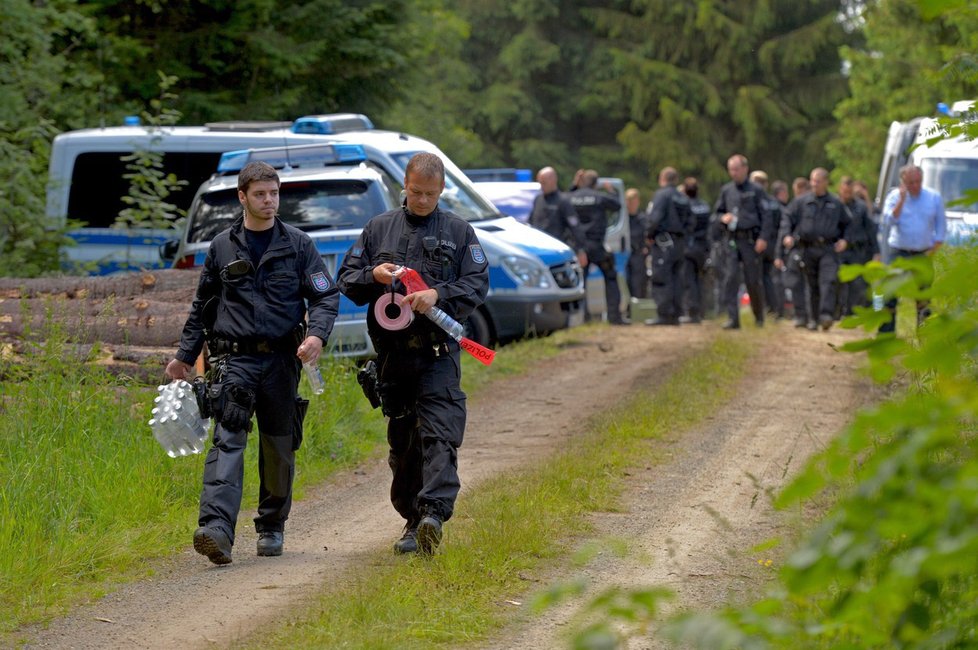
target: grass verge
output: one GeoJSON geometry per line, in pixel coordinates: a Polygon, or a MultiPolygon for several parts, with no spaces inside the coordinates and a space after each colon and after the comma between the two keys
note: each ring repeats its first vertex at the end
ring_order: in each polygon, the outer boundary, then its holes
{"type": "MultiPolygon", "coordinates": [[[[147,423],[156,387],[137,384],[131,378],[111,376],[88,363],[92,358],[65,358],[65,333],[51,330],[43,336],[47,342],[37,354],[20,361],[0,358],[0,542],[0,638],[20,626],[59,615],[73,605],[98,598],[121,583],[151,575],[158,560],[186,549],[196,522],[204,455],[171,459],[162,452],[147,423]]],[[[326,390],[322,396],[312,398],[297,462],[295,497],[301,499],[304,489],[386,447],[385,424],[379,410],[371,411],[348,364],[337,361],[322,362],[326,390]]],[[[467,390],[476,394],[498,377],[522,372],[532,363],[558,353],[562,344],[575,336],[565,331],[560,336],[524,342],[500,349],[493,365],[486,369],[473,360],[466,361],[467,390]]],[[[246,451],[243,512],[254,508],[258,489],[256,436],[252,436],[246,451]]],[[[309,396],[304,384],[299,391],[309,396]]]]}
{"type": "Polygon", "coordinates": [[[388,551],[377,551],[338,588],[327,590],[309,610],[275,630],[264,630],[249,647],[411,648],[454,647],[487,637],[508,619],[506,600],[521,600],[527,588],[527,577],[564,558],[576,536],[587,531],[587,513],[615,508],[626,482],[625,472],[632,465],[649,462],[656,449],[648,443],[667,432],[695,425],[730,399],[745,366],[749,340],[725,338],[691,357],[655,393],[638,392],[623,404],[594,418],[587,435],[573,441],[540,469],[502,474],[461,499],[457,514],[448,527],[449,542],[433,559],[395,557],[388,551]]]}

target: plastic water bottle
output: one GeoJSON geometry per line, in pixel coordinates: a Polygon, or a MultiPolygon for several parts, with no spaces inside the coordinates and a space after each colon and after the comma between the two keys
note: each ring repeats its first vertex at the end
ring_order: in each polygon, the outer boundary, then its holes
{"type": "Polygon", "coordinates": [[[873,309],[875,312],[879,312],[883,310],[884,304],[884,298],[882,294],[877,293],[873,293],[872,300],[873,309]]]}
{"type": "Polygon", "coordinates": [[[305,362],[302,364],[307,379],[313,394],[318,395],[323,394],[325,387],[323,376],[316,363],[312,362],[305,362]]]}
{"type": "Polygon", "coordinates": [[[458,342],[462,337],[464,332],[464,326],[438,307],[432,306],[425,314],[428,318],[446,332],[450,336],[458,342]]]}
{"type": "Polygon", "coordinates": [[[201,418],[197,403],[190,386],[187,382],[181,380],[158,386],[159,395],[154,398],[154,406],[151,411],[152,417],[148,423],[152,429],[155,438],[170,457],[182,456],[203,452],[209,422],[201,418]]]}

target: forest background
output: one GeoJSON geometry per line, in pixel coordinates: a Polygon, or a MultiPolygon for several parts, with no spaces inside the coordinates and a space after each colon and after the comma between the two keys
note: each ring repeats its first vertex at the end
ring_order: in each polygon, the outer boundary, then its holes
{"type": "Polygon", "coordinates": [[[875,183],[889,122],[932,113],[937,102],[978,96],[978,13],[970,0],[610,0],[526,0],[516,3],[487,0],[278,0],[2,0],[0,27],[0,249],[0,275],[34,275],[56,270],[58,238],[42,219],[50,142],[62,130],[122,124],[125,115],[165,112],[182,125],[234,119],[289,120],[307,114],[347,111],[367,113],[378,127],[410,132],[434,141],[461,167],[557,167],[565,186],[576,168],[591,167],[651,193],[659,168],[669,165],[698,178],[708,201],[726,178],[725,161],[732,152],[741,152],[773,178],[793,179],[819,165],[875,183]],[[174,82],[161,96],[161,76],[174,82]]]}

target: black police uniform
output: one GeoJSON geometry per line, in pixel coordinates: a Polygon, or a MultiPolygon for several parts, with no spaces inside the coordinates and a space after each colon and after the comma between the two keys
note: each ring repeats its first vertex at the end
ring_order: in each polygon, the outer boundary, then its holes
{"type": "Polygon", "coordinates": [[[255,525],[257,531],[282,531],[290,511],[296,451],[302,438],[302,419],[308,402],[300,398],[297,391],[301,363],[295,353],[306,332],[305,320],[308,312],[308,334],[327,341],[338,311],[339,293],[311,239],[305,233],[276,219],[272,229],[256,233],[245,229],[241,217],[212,241],[202,270],[197,291],[175,358],[192,365],[204,347],[206,329],[210,357],[216,371],[212,386],[215,427],[212,444],[205,461],[198,525],[223,531],[232,543],[242,495],[244,455],[252,412],[257,418],[259,434],[259,502],[255,525]]]}
{"type": "Polygon", "coordinates": [[[785,237],[792,234],[797,224],[794,220],[798,217],[790,211],[788,206],[783,206],[781,220],[776,245],[776,257],[780,257],[784,261],[783,284],[786,294],[790,292],[794,320],[796,327],[804,327],[808,322],[808,289],[804,274],[804,265],[801,249],[794,245],[790,248],[785,247],[783,241],[785,237]]]}
{"type": "MultiPolygon", "coordinates": [[[[843,204],[851,223],[847,248],[841,255],[841,263],[846,264],[865,264],[879,254],[878,233],[878,225],[870,216],[865,203],[857,199],[853,199],[843,204]]],[[[868,307],[871,303],[867,282],[860,276],[849,282],[841,283],[839,287],[839,305],[842,315],[852,315],[854,306],[868,307]]]]}
{"type": "Polygon", "coordinates": [[[686,232],[691,229],[690,206],[688,197],[673,186],[659,188],[653,198],[653,205],[649,219],[647,236],[653,242],[651,247],[652,265],[652,297],[655,302],[658,318],[652,323],[678,325],[682,307],[682,273],[685,261],[686,241],[686,232]]]}
{"type": "Polygon", "coordinates": [[[839,259],[833,245],[840,239],[848,240],[850,220],[840,200],[829,192],[819,197],[812,191],[795,199],[789,206],[789,221],[795,225],[791,233],[800,254],[809,295],[808,313],[810,329],[816,317],[824,327],[834,320],[836,301],[836,288],[839,259]]]}
{"type": "Polygon", "coordinates": [[[728,326],[739,327],[739,309],[738,296],[741,269],[755,319],[758,324],[764,324],[763,286],[761,278],[761,263],[758,255],[754,250],[755,241],[760,238],[770,242],[773,228],[763,202],[767,194],[757,185],[749,181],[738,184],[732,181],[721,188],[714,210],[718,218],[727,213],[733,213],[737,219],[733,229],[719,222],[718,227],[723,228],[723,236],[725,244],[723,282],[721,301],[728,314],[728,326]]]}
{"type": "Polygon", "coordinates": [[[770,230],[772,237],[767,238],[768,246],[760,256],[762,282],[764,290],[765,302],[768,312],[779,318],[783,318],[785,309],[784,289],[781,271],[774,266],[774,261],[777,255],[778,249],[772,240],[774,231],[780,226],[782,214],[782,205],[778,199],[766,194],[762,201],[762,205],[765,211],[767,223],[772,224],[770,230]]]}
{"type": "Polygon", "coordinates": [[[529,225],[543,231],[564,242],[575,251],[582,251],[586,249],[586,238],[578,216],[568,198],[559,191],[555,191],[548,194],[538,194],[534,199],[529,219],[529,225]]]}
{"type": "Polygon", "coordinates": [[[690,199],[690,215],[691,231],[687,234],[683,275],[685,311],[691,322],[700,322],[705,313],[703,303],[703,278],[710,249],[709,235],[711,222],[712,210],[708,203],[698,198],[690,199]]]}
{"type": "Polygon", "coordinates": [[[647,262],[650,254],[650,249],[647,241],[648,219],[646,212],[639,211],[635,214],[629,214],[630,246],[630,253],[627,264],[627,285],[631,298],[649,298],[649,279],[647,262]]]}
{"type": "MultiPolygon", "coordinates": [[[[618,283],[614,256],[606,249],[604,240],[607,227],[607,215],[609,211],[618,211],[621,205],[616,197],[592,188],[577,188],[569,194],[569,198],[576,211],[585,232],[586,240],[586,249],[589,265],[594,264],[601,270],[605,283],[606,305],[609,322],[619,324],[623,322],[620,309],[621,299],[618,283]]],[[[585,269],[585,279],[589,270],[585,269]]]]}
{"type": "Polygon", "coordinates": [[[436,306],[461,323],[483,302],[488,290],[488,264],[472,226],[456,215],[439,207],[426,217],[418,217],[402,207],[371,218],[337,272],[340,291],[358,305],[369,303],[368,329],[377,351],[378,388],[388,420],[389,464],[392,470],[391,502],[407,523],[407,529],[416,528],[423,516],[431,514],[446,522],[452,515],[460,484],[457,471],[457,449],[462,443],[466,418],[465,395],[460,386],[460,345],[426,317],[418,313],[406,329],[392,332],[381,327],[374,318],[374,303],[391,299],[390,288],[373,280],[373,267],[386,262],[406,266],[419,272],[429,287],[438,291],[436,306]]]}

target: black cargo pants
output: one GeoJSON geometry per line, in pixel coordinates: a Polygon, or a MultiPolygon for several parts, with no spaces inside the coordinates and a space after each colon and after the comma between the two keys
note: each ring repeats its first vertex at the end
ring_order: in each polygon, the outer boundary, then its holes
{"type": "MultiPolygon", "coordinates": [[[[299,398],[297,392],[300,363],[292,352],[230,355],[221,382],[222,389],[234,385],[253,391],[255,395],[254,408],[259,434],[258,460],[260,481],[257,515],[254,521],[257,531],[282,531],[290,512],[295,463],[295,452],[301,440],[301,414],[305,401],[299,398]]],[[[245,430],[230,431],[218,422],[215,427],[212,446],[209,450],[205,462],[198,525],[222,529],[233,543],[235,527],[241,503],[244,466],[244,455],[248,434],[245,430]]]]}
{"type": "Polygon", "coordinates": [[[755,240],[747,231],[736,231],[733,235],[728,234],[726,240],[727,248],[725,252],[722,301],[730,322],[739,325],[740,319],[739,313],[740,309],[738,298],[740,282],[740,270],[743,269],[743,280],[750,298],[751,309],[758,323],[764,323],[764,308],[763,285],[761,277],[761,264],[759,255],[754,250],[755,240]]]}
{"type": "Polygon", "coordinates": [[[427,510],[446,522],[452,516],[460,485],[457,469],[457,451],[462,443],[466,419],[466,397],[460,386],[460,350],[457,343],[440,344],[437,354],[431,345],[419,348],[382,351],[378,353],[378,388],[388,417],[389,465],[392,471],[391,502],[399,514],[412,526],[417,524],[427,510]]]}
{"type": "Polygon", "coordinates": [[[830,241],[821,243],[803,244],[800,249],[804,266],[804,274],[809,292],[808,314],[810,320],[820,319],[834,319],[837,296],[837,278],[839,267],[839,258],[830,241]]]}

